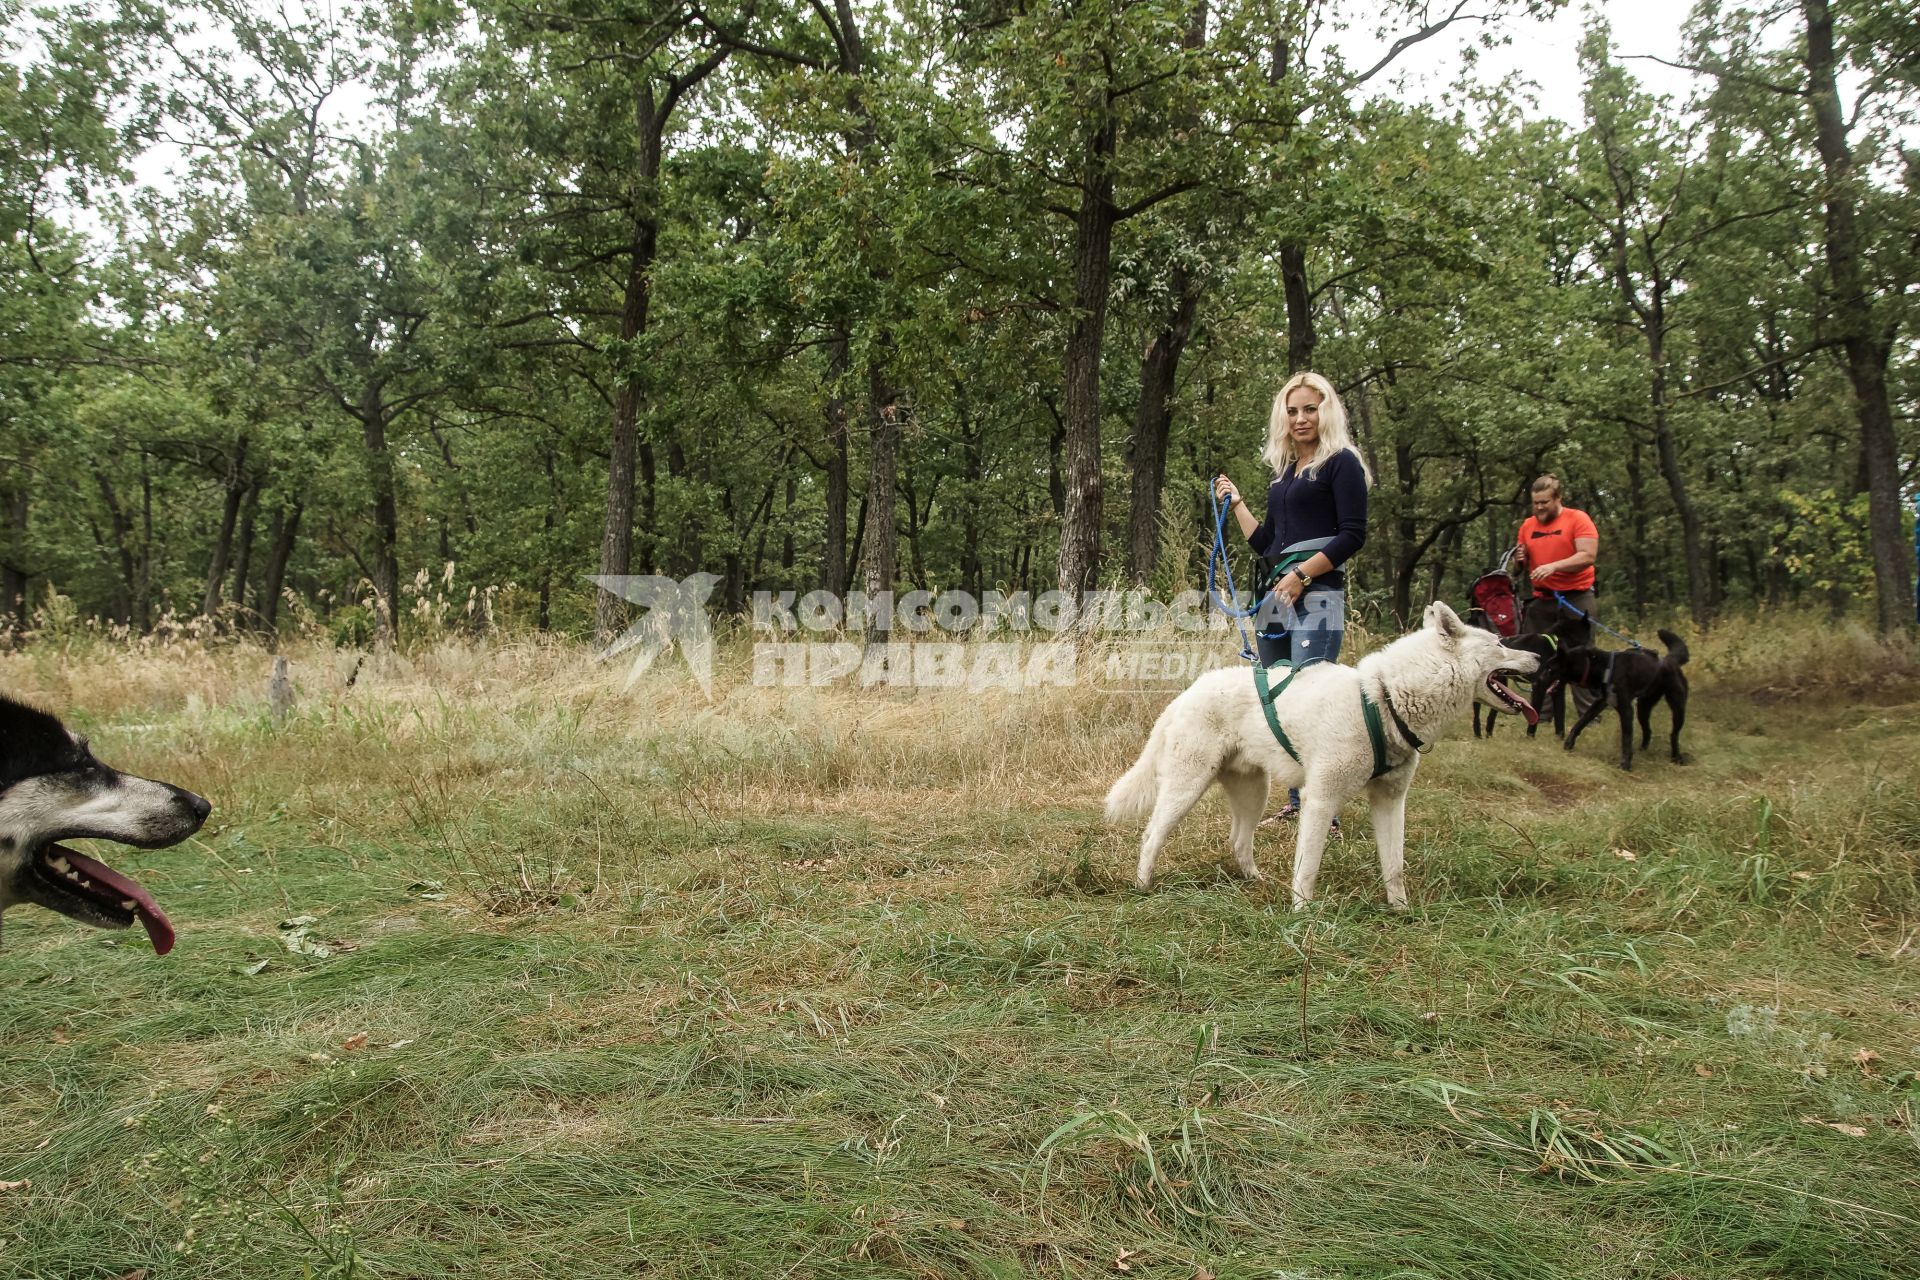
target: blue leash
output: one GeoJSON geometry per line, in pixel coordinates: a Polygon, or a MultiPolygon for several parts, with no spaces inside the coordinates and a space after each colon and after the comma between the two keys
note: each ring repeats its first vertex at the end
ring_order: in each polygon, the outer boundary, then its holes
{"type": "Polygon", "coordinates": [[[1611,635],[1624,641],[1634,649],[1638,650],[1643,647],[1637,640],[1614,630],[1568,602],[1562,592],[1555,590],[1554,595],[1559,605],[1611,635]]]}
{"type": "Polygon", "coordinates": [[[1215,484],[1209,483],[1208,489],[1214,517],[1213,547],[1208,560],[1208,594],[1213,604],[1223,615],[1233,618],[1242,641],[1240,656],[1245,660],[1259,664],[1251,640],[1241,620],[1255,615],[1259,609],[1259,600],[1244,609],[1240,607],[1225,543],[1224,532],[1225,520],[1232,506],[1222,507],[1215,484]],[[1227,584],[1228,597],[1223,599],[1216,588],[1216,564],[1224,571],[1227,584]]]}

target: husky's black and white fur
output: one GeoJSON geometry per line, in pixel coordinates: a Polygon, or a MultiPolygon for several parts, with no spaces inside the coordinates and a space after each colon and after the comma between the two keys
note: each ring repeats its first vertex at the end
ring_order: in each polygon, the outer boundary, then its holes
{"type": "Polygon", "coordinates": [[[0,913],[19,903],[35,903],[101,929],[122,929],[140,920],[159,955],[170,951],[176,937],[171,923],[149,893],[131,878],[57,842],[69,839],[105,839],[145,849],[165,848],[186,839],[201,827],[212,807],[206,799],[176,786],[119,772],[95,760],[86,740],[69,732],[53,714],[0,696],[0,913]]]}

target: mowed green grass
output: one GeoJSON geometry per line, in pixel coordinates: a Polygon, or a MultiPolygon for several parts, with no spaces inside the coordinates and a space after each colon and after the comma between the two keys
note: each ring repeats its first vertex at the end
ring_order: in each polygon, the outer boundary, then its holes
{"type": "MultiPolygon", "coordinates": [[[[275,730],[256,705],[264,659],[12,658],[0,687],[42,695],[90,732],[103,759],[199,788],[217,803],[208,830],[177,850],[110,855],[152,887],[181,930],[173,955],[27,907],[8,914],[0,956],[0,1275],[11,1277],[545,1276],[1900,1277],[1920,1270],[1920,685],[1769,691],[1698,665],[1685,768],[1656,746],[1623,776],[1609,719],[1572,755],[1504,728],[1490,744],[1457,732],[1424,762],[1409,814],[1410,915],[1387,914],[1361,805],[1328,856],[1314,913],[1231,877],[1217,792],[1177,832],[1152,895],[1127,889],[1138,832],[1100,824],[1099,796],[1137,749],[1164,698],[749,689],[730,676],[712,706],[664,673],[635,687],[572,656],[499,650],[365,672],[351,690],[323,652],[294,664],[304,695],[293,721],[275,730]],[[289,951],[279,923],[304,914],[328,956],[289,951]]],[[[1262,865],[1283,882],[1292,833],[1265,830],[1262,865]]]]}

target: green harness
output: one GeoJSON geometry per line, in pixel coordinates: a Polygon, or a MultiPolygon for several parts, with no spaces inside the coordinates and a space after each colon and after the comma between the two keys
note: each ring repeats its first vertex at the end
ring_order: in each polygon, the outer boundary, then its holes
{"type": "Polygon", "coordinates": [[[1332,536],[1295,542],[1277,552],[1261,577],[1256,589],[1256,599],[1265,596],[1279,581],[1282,576],[1304,563],[1333,542],[1332,536]]]}
{"type": "MultiPolygon", "coordinates": [[[[1276,663],[1275,667],[1287,667],[1287,674],[1277,684],[1269,681],[1269,668],[1256,662],[1253,668],[1255,685],[1268,726],[1282,748],[1296,764],[1301,763],[1300,756],[1280,723],[1274,703],[1301,669],[1327,659],[1310,658],[1296,665],[1290,662],[1276,663]]],[[[1362,688],[1361,695],[1363,717],[1373,755],[1373,778],[1378,778],[1395,767],[1387,758],[1387,747],[1380,708],[1362,688]]],[[[1389,701],[1388,708],[1399,730],[1418,754],[1424,745],[1399,716],[1389,701]]]]}

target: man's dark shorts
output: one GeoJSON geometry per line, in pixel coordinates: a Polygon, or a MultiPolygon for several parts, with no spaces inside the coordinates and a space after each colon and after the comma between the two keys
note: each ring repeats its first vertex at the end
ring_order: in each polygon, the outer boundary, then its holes
{"type": "Polygon", "coordinates": [[[1564,622],[1560,633],[1564,642],[1571,644],[1588,644],[1592,642],[1593,629],[1590,620],[1595,608],[1594,591],[1590,590],[1558,593],[1571,608],[1564,608],[1553,592],[1538,593],[1529,600],[1524,611],[1521,631],[1532,634],[1545,634],[1564,622]]]}

